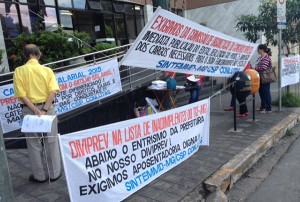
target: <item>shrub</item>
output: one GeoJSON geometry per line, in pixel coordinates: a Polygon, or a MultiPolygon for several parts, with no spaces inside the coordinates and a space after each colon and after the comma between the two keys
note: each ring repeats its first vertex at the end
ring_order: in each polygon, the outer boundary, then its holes
{"type": "MultiPolygon", "coordinates": [[[[287,107],[300,107],[300,99],[291,93],[287,93],[282,96],[282,106],[287,107]]],[[[276,106],[280,105],[279,104],[279,100],[277,100],[272,103],[272,104],[276,106]]]]}

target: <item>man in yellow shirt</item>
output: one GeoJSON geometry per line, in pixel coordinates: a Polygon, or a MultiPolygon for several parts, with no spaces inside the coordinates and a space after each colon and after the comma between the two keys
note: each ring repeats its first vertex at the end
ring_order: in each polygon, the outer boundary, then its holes
{"type": "MultiPolygon", "coordinates": [[[[15,69],[13,81],[14,83],[14,93],[15,97],[20,99],[23,104],[23,110],[22,108],[23,117],[28,114],[41,116],[46,114],[49,115],[55,115],[55,110],[52,104],[57,92],[60,90],[52,69],[41,65],[38,62],[41,56],[41,52],[37,46],[33,44],[27,44],[24,49],[24,54],[28,60],[26,64],[15,69]]],[[[41,138],[43,134],[35,133],[26,133],[25,136],[29,138],[26,139],[31,165],[32,173],[29,178],[30,181],[39,182],[45,182],[49,173],[50,180],[50,181],[54,181],[61,176],[61,160],[58,143],[57,119],[55,117],[52,127],[52,132],[47,134],[49,136],[57,136],[55,137],[51,137],[41,138]],[[49,172],[47,175],[47,169],[44,164],[43,155],[43,146],[46,149],[47,161],[49,168],[49,172]]]]}

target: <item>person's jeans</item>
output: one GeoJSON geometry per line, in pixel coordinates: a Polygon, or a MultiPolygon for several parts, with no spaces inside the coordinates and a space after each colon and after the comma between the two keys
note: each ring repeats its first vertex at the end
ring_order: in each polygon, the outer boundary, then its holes
{"type": "Polygon", "coordinates": [[[260,84],[259,93],[261,100],[261,105],[260,109],[264,109],[268,111],[271,111],[272,110],[271,101],[270,84],[271,83],[267,83],[265,84],[260,84]]]}
{"type": "Polygon", "coordinates": [[[189,103],[193,103],[198,101],[198,98],[201,90],[201,86],[198,86],[198,88],[190,91],[190,96],[189,103]]]}

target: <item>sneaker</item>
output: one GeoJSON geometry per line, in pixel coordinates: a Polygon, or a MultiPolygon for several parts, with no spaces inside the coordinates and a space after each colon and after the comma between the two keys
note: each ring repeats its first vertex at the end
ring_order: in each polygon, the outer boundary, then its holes
{"type": "Polygon", "coordinates": [[[247,112],[246,111],[245,116],[248,116],[249,114],[249,112],[247,112]]]}
{"type": "Polygon", "coordinates": [[[266,114],[267,112],[268,114],[273,112],[270,110],[266,110],[266,114]]]}
{"type": "Polygon", "coordinates": [[[227,107],[229,108],[225,108],[224,111],[230,111],[234,110],[234,107],[227,107]]]}
{"type": "Polygon", "coordinates": [[[262,109],[258,112],[261,114],[265,114],[266,112],[266,110],[264,109],[262,109]]]}
{"type": "Polygon", "coordinates": [[[243,117],[241,118],[248,116],[245,114],[236,114],[236,117],[243,117]]]}

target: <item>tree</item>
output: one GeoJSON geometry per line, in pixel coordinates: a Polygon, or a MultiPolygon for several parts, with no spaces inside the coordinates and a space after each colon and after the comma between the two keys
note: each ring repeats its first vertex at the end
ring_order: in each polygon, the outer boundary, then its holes
{"type": "MultiPolygon", "coordinates": [[[[271,44],[275,46],[278,44],[277,38],[276,36],[279,31],[277,27],[277,0],[261,0],[259,8],[259,16],[252,15],[241,15],[236,17],[237,24],[236,26],[237,30],[244,32],[244,36],[250,41],[255,43],[259,39],[262,33],[266,38],[267,44],[271,44]]],[[[289,55],[290,51],[290,44],[295,44],[299,42],[300,38],[300,0],[287,0],[286,3],[286,15],[287,29],[282,30],[282,41],[287,48],[289,55]]]]}

